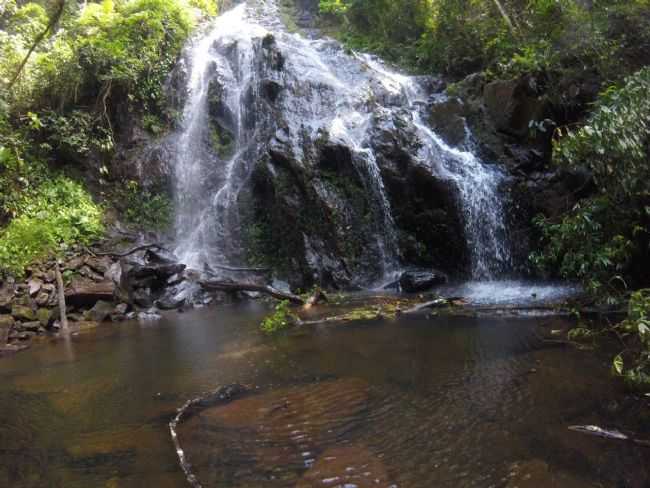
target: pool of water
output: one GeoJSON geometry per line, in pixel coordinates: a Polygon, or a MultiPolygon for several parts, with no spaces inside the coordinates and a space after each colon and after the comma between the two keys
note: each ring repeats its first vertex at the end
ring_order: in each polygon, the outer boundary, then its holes
{"type": "Polygon", "coordinates": [[[168,423],[185,400],[225,384],[244,384],[249,392],[227,404],[208,407],[179,426],[179,437],[198,477],[205,487],[414,487],[638,487],[649,486],[648,449],[570,432],[568,425],[591,424],[644,431],[607,374],[608,356],[545,343],[541,337],[570,326],[562,318],[416,317],[374,322],[307,327],[280,337],[266,337],[256,330],[267,309],[257,302],[167,315],[159,323],[106,325],[90,333],[35,346],[32,350],[0,361],[0,487],[188,487],[169,435],[168,423]]]}

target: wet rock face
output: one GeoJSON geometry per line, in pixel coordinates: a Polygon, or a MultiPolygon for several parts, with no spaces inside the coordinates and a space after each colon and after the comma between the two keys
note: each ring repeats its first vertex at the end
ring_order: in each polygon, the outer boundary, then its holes
{"type": "MultiPolygon", "coordinates": [[[[186,90],[184,127],[166,145],[177,161],[177,194],[192,195],[192,199],[178,197],[179,236],[192,235],[192,239],[179,238],[179,257],[197,270],[204,264],[253,263],[272,267],[278,276],[298,289],[317,284],[333,288],[364,286],[377,281],[389,271],[407,264],[433,266],[453,273],[468,267],[463,226],[455,188],[434,169],[439,162],[422,149],[422,131],[416,127],[416,115],[431,92],[440,91],[441,83],[431,78],[407,78],[391,72],[372,57],[347,53],[339,44],[331,40],[311,41],[283,32],[270,5],[247,9],[241,5],[223,15],[221,27],[208,35],[205,51],[191,51],[183,62],[184,78],[192,89],[186,90]],[[192,142],[181,148],[183,140],[192,142]]],[[[318,2],[305,1],[296,5],[299,11],[309,12],[318,2]]]]}

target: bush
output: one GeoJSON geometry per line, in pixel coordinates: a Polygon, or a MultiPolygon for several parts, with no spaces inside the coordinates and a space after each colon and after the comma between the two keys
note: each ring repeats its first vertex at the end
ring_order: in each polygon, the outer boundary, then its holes
{"type": "Polygon", "coordinates": [[[614,373],[622,377],[628,387],[635,390],[650,391],[650,289],[643,289],[632,294],[628,307],[628,319],[617,326],[623,337],[631,337],[635,339],[636,345],[629,350],[619,355],[614,359],[612,367],[614,373]],[[627,356],[627,365],[623,356],[627,356]]]}
{"type": "Polygon", "coordinates": [[[260,329],[267,334],[273,334],[288,329],[295,321],[295,317],[289,310],[289,301],[282,301],[276,306],[273,314],[264,319],[260,325],[260,329]]]}
{"type": "Polygon", "coordinates": [[[626,79],[623,85],[609,88],[600,98],[593,113],[582,127],[576,130],[559,130],[554,146],[554,162],[569,168],[586,167],[593,175],[599,194],[580,202],[557,223],[540,217],[537,221],[543,236],[543,249],[531,257],[539,267],[566,278],[582,280],[592,292],[611,295],[634,278],[643,280],[643,268],[647,263],[650,211],[650,101],[647,96],[650,91],[650,68],[645,68],[626,79]],[[632,260],[642,267],[636,270],[631,267],[632,260]]]}
{"type": "Polygon", "coordinates": [[[17,203],[16,216],[0,234],[0,270],[17,275],[22,274],[25,267],[35,260],[57,251],[63,246],[73,243],[89,243],[103,233],[102,212],[81,185],[63,176],[58,176],[44,182],[32,191],[25,194],[17,203]]]}

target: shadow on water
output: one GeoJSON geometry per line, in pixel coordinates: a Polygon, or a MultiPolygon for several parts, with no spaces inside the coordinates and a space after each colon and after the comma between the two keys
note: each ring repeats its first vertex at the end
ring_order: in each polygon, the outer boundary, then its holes
{"type": "Polygon", "coordinates": [[[616,407],[621,398],[607,375],[608,361],[590,352],[545,347],[539,338],[540,328],[564,328],[563,319],[440,317],[307,328],[273,339],[256,332],[265,308],[251,304],[167,316],[157,325],[107,326],[74,338],[67,351],[64,343],[54,342],[2,361],[0,377],[0,486],[105,487],[186,486],[166,425],[184,400],[228,383],[244,383],[252,392],[226,405],[209,408],[179,426],[179,437],[204,486],[252,487],[367,486],[433,487],[486,486],[648,486],[648,451],[567,431],[567,425],[589,423],[624,428],[616,407]]]}

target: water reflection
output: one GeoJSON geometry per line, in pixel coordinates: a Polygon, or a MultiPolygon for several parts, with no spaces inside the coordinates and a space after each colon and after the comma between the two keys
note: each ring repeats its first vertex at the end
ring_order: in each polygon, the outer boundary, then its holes
{"type": "MultiPolygon", "coordinates": [[[[201,310],[184,314],[170,314],[156,326],[131,323],[73,337],[67,349],[64,342],[54,342],[2,361],[0,375],[0,486],[106,487],[185,486],[165,424],[184,400],[222,384],[245,383],[255,392],[243,403],[233,403],[228,410],[215,410],[193,427],[187,424],[188,454],[211,486],[324,486],[321,480],[336,478],[363,487],[367,481],[340,472],[350,467],[371,466],[382,486],[425,488],[433,486],[516,486],[510,482],[528,476],[548,483],[525,486],[645,486],[647,454],[633,447],[579,436],[566,430],[568,424],[591,423],[610,425],[616,418],[609,409],[617,396],[606,373],[607,363],[592,353],[546,347],[539,339],[540,319],[449,318],[402,320],[340,326],[319,326],[276,338],[264,337],[255,330],[264,310],[257,305],[201,310]],[[291,423],[302,424],[301,428],[285,429],[291,423]]],[[[567,324],[556,323],[543,327],[562,328],[567,324]]]]}

